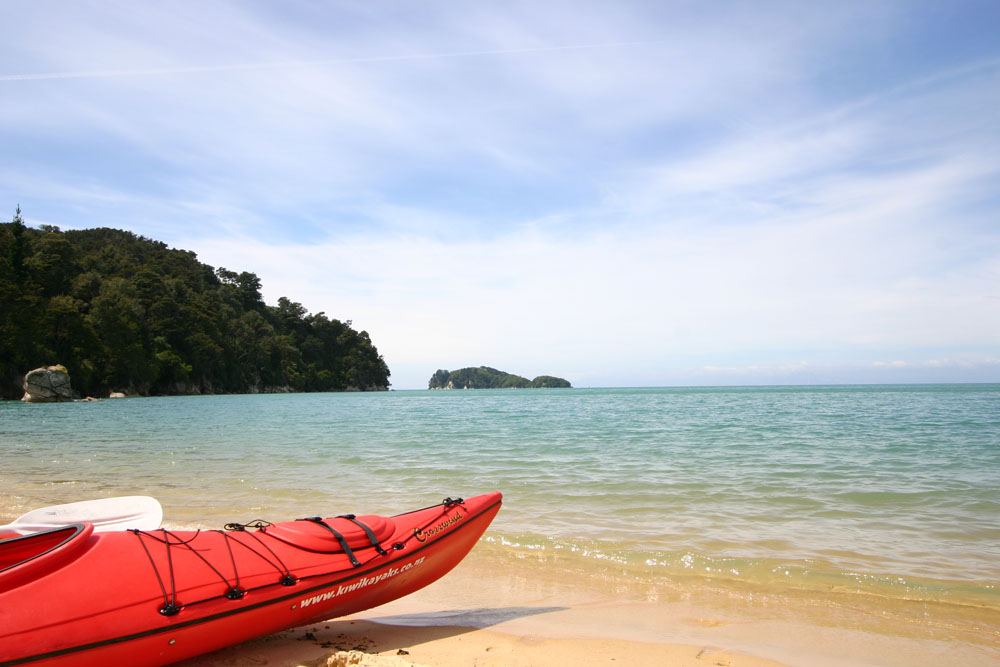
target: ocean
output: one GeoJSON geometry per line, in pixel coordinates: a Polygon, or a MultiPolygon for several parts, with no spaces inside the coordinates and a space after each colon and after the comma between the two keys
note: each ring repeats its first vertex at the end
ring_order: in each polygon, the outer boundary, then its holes
{"type": "Polygon", "coordinates": [[[164,505],[166,526],[216,528],[229,521],[272,520],[348,513],[398,513],[453,497],[498,489],[505,494],[505,506],[478,548],[494,567],[529,568],[548,563],[631,597],[656,601],[709,593],[746,601],[777,597],[809,608],[834,605],[905,616],[914,610],[956,635],[997,642],[1000,589],[1000,384],[432,391],[134,398],[36,406],[0,401],[0,520],[46,505],[117,495],[153,495],[164,505]]]}

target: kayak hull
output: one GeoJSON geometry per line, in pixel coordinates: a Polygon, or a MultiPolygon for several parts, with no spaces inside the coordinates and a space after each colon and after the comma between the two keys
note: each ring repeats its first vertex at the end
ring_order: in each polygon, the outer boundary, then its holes
{"type": "Polygon", "coordinates": [[[81,531],[82,543],[69,545],[74,553],[47,573],[35,566],[29,576],[16,577],[18,566],[0,571],[0,667],[18,665],[167,664],[276,631],[362,611],[412,593],[445,575],[468,554],[501,507],[500,493],[490,493],[392,517],[358,517],[240,527],[227,531],[136,531],[101,533],[81,531]]]}

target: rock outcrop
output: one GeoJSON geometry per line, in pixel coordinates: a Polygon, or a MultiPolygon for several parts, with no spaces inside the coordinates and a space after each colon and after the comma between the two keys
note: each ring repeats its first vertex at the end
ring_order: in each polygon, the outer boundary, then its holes
{"type": "Polygon", "coordinates": [[[61,365],[52,366],[37,368],[26,374],[23,385],[25,393],[21,400],[28,403],[59,402],[71,401],[75,398],[67,369],[61,365]]]}

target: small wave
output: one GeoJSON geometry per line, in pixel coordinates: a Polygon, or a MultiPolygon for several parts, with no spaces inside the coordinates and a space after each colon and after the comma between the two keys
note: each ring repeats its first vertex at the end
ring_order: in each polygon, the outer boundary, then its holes
{"type": "MultiPolygon", "coordinates": [[[[795,560],[702,553],[690,550],[666,551],[643,549],[635,545],[587,540],[572,540],[549,538],[528,534],[507,534],[492,532],[483,537],[483,543],[494,547],[494,557],[519,561],[558,562],[560,568],[589,576],[631,585],[660,586],[673,590],[680,586],[724,588],[747,593],[755,590],[772,594],[836,594],[849,596],[984,607],[1000,612],[1000,591],[994,583],[938,579],[867,569],[839,567],[830,560],[807,558],[795,560]]],[[[873,564],[864,555],[845,552],[837,555],[840,561],[873,564]]]]}

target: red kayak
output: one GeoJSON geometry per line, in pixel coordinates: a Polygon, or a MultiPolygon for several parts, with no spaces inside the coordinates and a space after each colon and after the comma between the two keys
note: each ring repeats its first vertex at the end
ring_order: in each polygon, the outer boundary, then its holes
{"type": "Polygon", "coordinates": [[[0,667],[27,664],[56,665],[163,665],[277,631],[368,609],[416,591],[443,576],[465,557],[501,508],[501,493],[495,492],[468,499],[446,499],[442,504],[391,517],[348,515],[274,523],[228,524],[225,530],[198,531],[136,530],[96,533],[89,522],[0,541],[0,667]]]}

